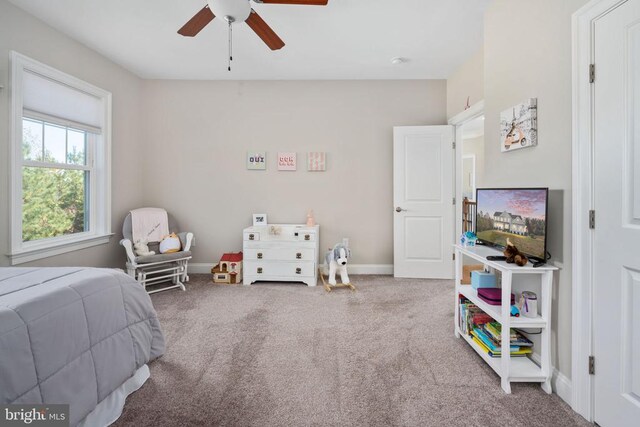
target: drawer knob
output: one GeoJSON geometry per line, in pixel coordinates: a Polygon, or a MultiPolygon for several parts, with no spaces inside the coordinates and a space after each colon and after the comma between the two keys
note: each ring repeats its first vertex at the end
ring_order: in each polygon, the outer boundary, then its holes
{"type": "Polygon", "coordinates": [[[302,253],[298,253],[300,252],[296,253],[296,259],[302,259],[302,253]]]}
{"type": "Polygon", "coordinates": [[[296,274],[301,274],[301,268],[296,268],[296,274]]]}
{"type": "Polygon", "coordinates": [[[257,273],[260,274],[262,274],[263,270],[263,269],[262,267],[258,267],[257,269],[257,273]]]}
{"type": "Polygon", "coordinates": [[[304,239],[304,240],[308,240],[306,241],[310,240],[310,236],[309,234],[305,234],[304,239]]]}
{"type": "Polygon", "coordinates": [[[257,257],[258,259],[262,259],[263,257],[263,253],[257,253],[257,257]]]}
{"type": "Polygon", "coordinates": [[[255,237],[254,234],[249,234],[249,240],[254,240],[255,237]]]}

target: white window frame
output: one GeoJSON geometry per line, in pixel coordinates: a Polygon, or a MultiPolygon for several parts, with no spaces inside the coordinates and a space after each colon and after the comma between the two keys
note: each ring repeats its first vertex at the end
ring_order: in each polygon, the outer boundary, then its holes
{"type": "MultiPolygon", "coordinates": [[[[11,85],[12,89],[11,110],[11,191],[10,195],[11,211],[11,251],[8,256],[14,265],[107,243],[112,235],[111,227],[111,115],[112,97],[111,93],[51,67],[13,51],[10,55],[11,59],[11,85]],[[22,235],[22,168],[32,162],[23,160],[22,148],[23,130],[22,123],[23,117],[33,116],[23,109],[23,77],[25,72],[34,73],[96,97],[103,101],[104,111],[103,126],[99,135],[95,135],[95,149],[88,158],[94,171],[90,185],[90,194],[89,231],[27,242],[23,242],[22,235]]],[[[49,116],[39,118],[45,121],[70,127],[77,127],[71,122],[49,116]]]]}

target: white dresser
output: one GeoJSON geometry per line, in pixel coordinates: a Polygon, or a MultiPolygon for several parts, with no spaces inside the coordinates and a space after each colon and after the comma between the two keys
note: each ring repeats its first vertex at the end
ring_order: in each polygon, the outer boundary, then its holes
{"type": "Polygon", "coordinates": [[[274,224],[266,226],[256,226],[243,229],[243,265],[243,285],[249,285],[257,281],[283,281],[302,282],[310,286],[316,286],[318,277],[319,243],[319,226],[308,227],[304,225],[280,224],[274,224]]]}

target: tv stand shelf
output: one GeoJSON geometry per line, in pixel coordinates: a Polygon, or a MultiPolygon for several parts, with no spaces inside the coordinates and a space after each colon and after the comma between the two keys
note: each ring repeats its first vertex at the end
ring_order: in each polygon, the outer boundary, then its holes
{"type": "Polygon", "coordinates": [[[551,323],[551,300],[553,280],[553,275],[557,268],[549,265],[533,268],[530,263],[522,267],[502,261],[490,261],[485,258],[491,255],[502,255],[499,251],[493,248],[484,246],[466,247],[455,245],[456,281],[455,304],[455,337],[464,339],[501,378],[501,385],[505,393],[511,393],[510,382],[540,382],[543,389],[546,393],[551,393],[551,378],[552,372],[550,347],[551,343],[550,327],[551,323]],[[461,284],[463,260],[464,256],[468,257],[502,273],[502,301],[509,301],[514,277],[521,274],[530,275],[539,275],[541,282],[541,294],[538,300],[539,315],[534,318],[510,316],[510,305],[494,306],[483,301],[477,295],[477,291],[470,286],[461,284]],[[476,344],[469,335],[463,334],[459,328],[460,311],[459,306],[459,295],[462,295],[502,325],[502,357],[491,357],[476,344]],[[540,340],[540,363],[535,363],[530,357],[510,357],[510,342],[509,333],[511,328],[532,328],[541,329],[540,340]]]}

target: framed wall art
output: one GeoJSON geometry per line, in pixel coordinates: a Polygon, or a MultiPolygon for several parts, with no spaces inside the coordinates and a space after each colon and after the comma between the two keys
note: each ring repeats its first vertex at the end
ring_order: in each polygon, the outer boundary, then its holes
{"type": "Polygon", "coordinates": [[[279,152],[278,155],[278,171],[296,171],[297,167],[296,156],[296,152],[279,152]]]}
{"type": "Polygon", "coordinates": [[[314,172],[321,172],[326,170],[326,152],[308,152],[307,155],[307,170],[314,172]]]}
{"type": "Polygon", "coordinates": [[[507,152],[529,147],[537,146],[537,98],[531,98],[500,113],[500,136],[501,152],[507,152]]]}
{"type": "Polygon", "coordinates": [[[247,152],[247,170],[266,170],[266,152],[247,152]]]}

